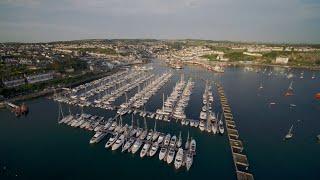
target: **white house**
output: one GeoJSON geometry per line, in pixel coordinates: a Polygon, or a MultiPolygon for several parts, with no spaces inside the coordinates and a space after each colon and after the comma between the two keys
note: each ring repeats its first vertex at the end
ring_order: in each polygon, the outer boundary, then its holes
{"type": "Polygon", "coordinates": [[[276,59],[276,63],[279,64],[287,64],[289,60],[289,58],[287,57],[277,57],[276,59]]]}

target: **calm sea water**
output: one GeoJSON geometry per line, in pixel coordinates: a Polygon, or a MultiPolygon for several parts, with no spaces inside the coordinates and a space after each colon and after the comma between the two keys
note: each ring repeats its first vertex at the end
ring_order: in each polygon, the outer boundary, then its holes
{"type": "MultiPolygon", "coordinates": [[[[226,136],[202,134],[199,129],[183,126],[177,123],[157,122],[157,129],[163,132],[179,135],[180,130],[185,141],[188,131],[197,141],[197,154],[194,159],[194,163],[189,173],[183,168],[177,171],[173,166],[158,160],[158,156],[141,158],[138,153],[134,155],[118,151],[114,152],[104,148],[106,138],[100,144],[90,145],[89,141],[94,133],[57,124],[58,112],[58,107],[57,103],[45,98],[26,101],[30,108],[30,112],[27,117],[17,118],[7,110],[0,110],[0,179],[116,179],[194,179],[198,178],[223,179],[236,179],[229,144],[226,136]]],[[[189,118],[198,119],[200,111],[204,89],[204,79],[220,82],[223,86],[233,112],[234,117],[249,160],[251,171],[257,179],[320,179],[320,145],[316,140],[316,135],[320,134],[320,103],[313,99],[315,92],[320,92],[320,73],[316,74],[318,78],[311,80],[312,72],[305,71],[304,79],[295,76],[293,85],[296,96],[284,97],[283,92],[288,88],[290,81],[277,70],[273,70],[273,75],[245,71],[241,68],[228,68],[224,74],[220,75],[214,74],[195,66],[189,66],[182,70],[175,71],[172,79],[152,97],[146,106],[146,110],[153,111],[162,106],[162,95],[169,95],[182,73],[186,79],[190,77],[196,82],[186,113],[189,118]],[[288,141],[283,141],[284,136],[292,124],[294,124],[294,138],[288,141]],[[264,87],[262,90],[258,91],[261,81],[264,87]],[[269,102],[276,102],[275,106],[270,106],[269,102]],[[297,107],[290,108],[289,104],[295,104],[297,107]]],[[[103,116],[107,119],[114,116],[115,112],[92,108],[85,108],[85,112],[103,116]]],[[[155,73],[160,73],[168,69],[155,60],[155,73]]],[[[215,112],[221,112],[220,105],[217,101],[214,105],[215,112]]],[[[147,119],[148,127],[152,128],[155,120],[147,119]]],[[[125,100],[124,95],[115,102],[119,104],[125,100]]],[[[72,112],[81,112],[77,107],[71,107],[72,112]]],[[[125,116],[125,121],[129,123],[131,116],[125,116]]],[[[214,87],[213,91],[216,101],[218,97],[214,87]]],[[[141,117],[134,117],[140,120],[140,125],[144,125],[141,117]]],[[[137,89],[127,95],[132,96],[137,89]]],[[[298,76],[301,70],[294,71],[298,76]]]]}

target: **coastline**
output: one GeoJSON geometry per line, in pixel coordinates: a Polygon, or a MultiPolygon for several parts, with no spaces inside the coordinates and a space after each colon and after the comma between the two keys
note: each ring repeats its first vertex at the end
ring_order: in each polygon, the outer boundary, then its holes
{"type": "Polygon", "coordinates": [[[320,70],[320,66],[312,67],[314,66],[299,66],[291,65],[273,64],[261,64],[253,63],[249,64],[234,62],[212,62],[206,63],[208,62],[190,61],[186,61],[185,64],[189,64],[198,65],[203,67],[204,66],[210,66],[212,67],[217,65],[221,65],[229,67],[231,66],[240,67],[247,66],[264,67],[277,67],[291,69],[299,69],[316,70],[320,70]]]}

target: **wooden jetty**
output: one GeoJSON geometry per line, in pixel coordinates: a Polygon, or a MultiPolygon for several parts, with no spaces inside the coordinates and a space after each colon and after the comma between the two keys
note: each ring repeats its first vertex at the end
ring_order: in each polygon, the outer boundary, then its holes
{"type": "Polygon", "coordinates": [[[217,85],[218,93],[220,97],[220,100],[223,112],[225,118],[225,122],[227,130],[228,138],[231,150],[237,177],[238,180],[253,180],[254,178],[252,174],[248,171],[249,165],[249,163],[247,157],[243,151],[244,149],[242,141],[239,138],[239,134],[237,129],[236,128],[236,124],[233,117],[231,109],[229,105],[226,97],[225,97],[223,88],[219,84],[215,84],[217,85]]]}

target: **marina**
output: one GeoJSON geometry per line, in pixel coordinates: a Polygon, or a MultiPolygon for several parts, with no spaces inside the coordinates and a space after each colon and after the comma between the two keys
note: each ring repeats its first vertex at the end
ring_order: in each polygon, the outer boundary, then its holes
{"type": "MultiPolygon", "coordinates": [[[[169,122],[173,119],[180,121],[182,125],[190,125],[190,127],[199,127],[200,131],[205,131],[209,133],[224,135],[224,129],[223,116],[227,125],[226,125],[233,158],[237,175],[237,179],[253,179],[253,175],[240,169],[240,165],[247,170],[249,165],[246,155],[241,154],[243,150],[242,143],[239,138],[230,108],[225,97],[221,86],[217,85],[219,95],[222,109],[220,120],[216,115],[215,110],[212,106],[214,99],[212,92],[212,85],[206,79],[204,92],[202,98],[202,105],[199,120],[188,120],[184,111],[188,105],[194,84],[191,77],[185,82],[183,74],[175,85],[170,95],[165,99],[163,93],[162,101],[163,99],[162,107],[153,112],[148,112],[139,109],[171,78],[172,74],[167,72],[162,74],[157,77],[153,74],[149,74],[148,77],[140,72],[131,72],[131,74],[127,71],[118,74],[131,76],[126,78],[129,83],[112,90],[110,94],[106,94],[102,98],[94,100],[96,107],[102,107],[100,103],[105,103],[111,107],[106,109],[116,110],[116,115],[106,121],[101,117],[83,113],[74,115],[69,111],[69,115],[64,117],[60,103],[62,98],[68,96],[68,92],[55,97],[55,100],[59,102],[59,119],[59,124],[63,123],[76,128],[78,127],[95,132],[94,136],[90,140],[90,144],[98,143],[106,137],[108,138],[105,148],[111,148],[113,152],[121,147],[121,152],[130,152],[135,155],[140,149],[140,157],[150,156],[154,156],[159,148],[159,160],[167,161],[167,165],[173,162],[176,170],[183,166],[189,171],[193,163],[193,157],[196,153],[196,140],[193,138],[189,139],[189,134],[184,146],[182,141],[181,130],[178,139],[176,135],[172,135],[169,133],[158,132],[156,128],[157,119],[169,122]],[[111,106],[110,98],[112,102],[122,94],[125,94],[125,100],[119,107],[111,106]],[[134,88],[137,83],[138,91],[128,100],[127,93],[134,88]],[[147,126],[146,117],[154,120],[154,128],[150,130],[147,126]],[[124,124],[122,117],[127,114],[131,116],[131,124],[124,124]],[[143,118],[144,128],[139,127],[139,120],[133,119],[136,114],[143,118]],[[129,80],[137,75],[143,75],[135,80],[129,80]],[[141,91],[139,83],[143,86],[141,91]]],[[[78,95],[78,100],[83,101],[98,93],[97,89],[101,88],[102,84],[97,87],[78,95]]],[[[113,82],[111,78],[119,78],[117,74],[115,77],[105,78],[99,79],[89,85],[94,87],[95,84],[107,81],[113,82]]],[[[76,87],[70,91],[76,92],[84,88],[76,87]]],[[[81,103],[80,108],[85,104],[92,104],[87,101],[81,103]]]]}

